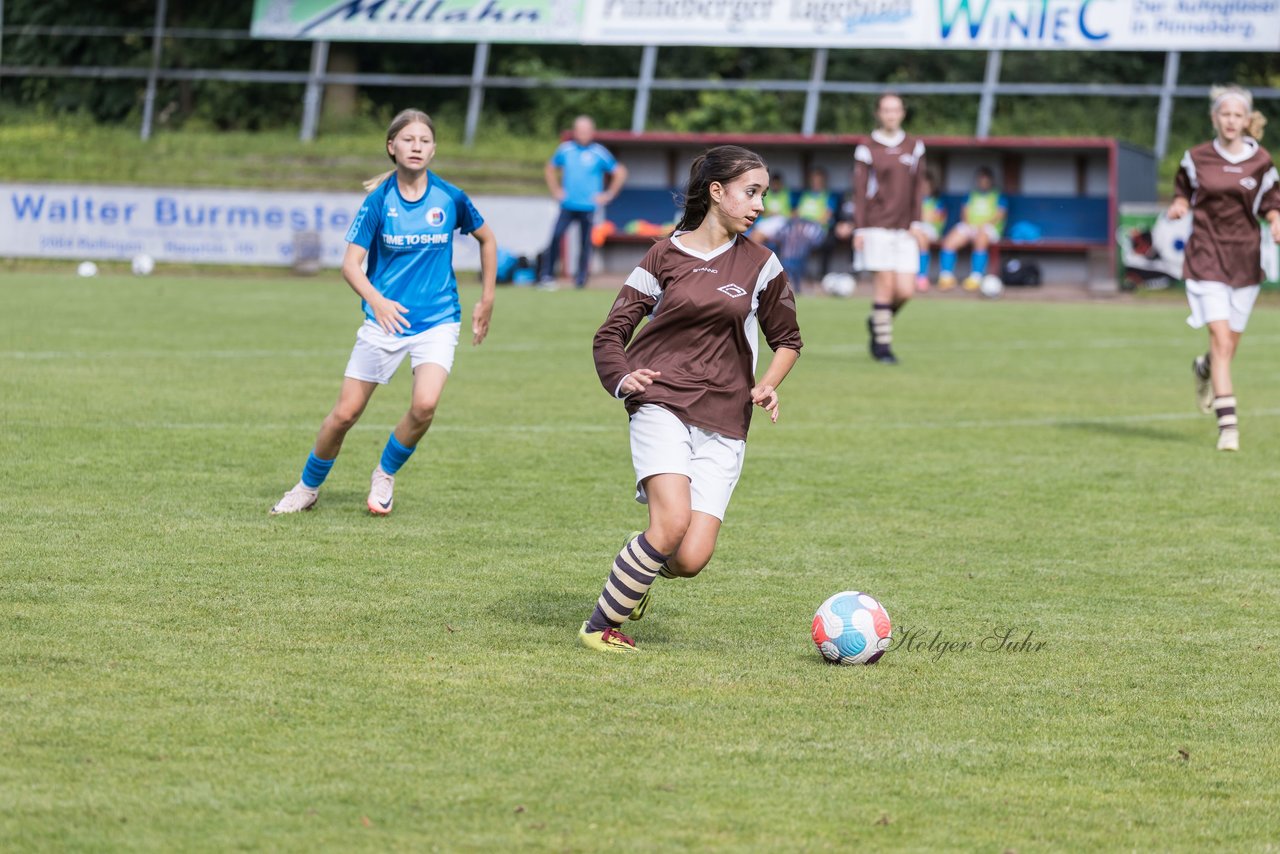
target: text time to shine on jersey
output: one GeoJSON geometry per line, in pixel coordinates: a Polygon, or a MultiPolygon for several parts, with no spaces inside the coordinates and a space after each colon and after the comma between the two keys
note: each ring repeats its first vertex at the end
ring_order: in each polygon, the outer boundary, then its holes
{"type": "Polygon", "coordinates": [[[149,209],[153,217],[151,224],[158,226],[214,226],[302,230],[332,230],[345,232],[351,221],[351,213],[344,209],[331,209],[319,204],[308,207],[283,208],[279,206],[225,205],[184,202],[170,196],[157,196],[152,204],[121,202],[85,195],[51,197],[44,194],[26,194],[12,193],[10,200],[17,222],[76,223],[142,225],[142,209],[149,209]]]}

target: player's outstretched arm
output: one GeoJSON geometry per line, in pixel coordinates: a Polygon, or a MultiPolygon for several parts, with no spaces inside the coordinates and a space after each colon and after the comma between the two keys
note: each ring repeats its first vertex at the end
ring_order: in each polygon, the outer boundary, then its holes
{"type": "Polygon", "coordinates": [[[471,234],[480,243],[482,293],[481,298],[474,307],[472,317],[473,345],[480,345],[488,333],[496,292],[497,245],[496,237],[489,225],[484,225],[471,234]]]}

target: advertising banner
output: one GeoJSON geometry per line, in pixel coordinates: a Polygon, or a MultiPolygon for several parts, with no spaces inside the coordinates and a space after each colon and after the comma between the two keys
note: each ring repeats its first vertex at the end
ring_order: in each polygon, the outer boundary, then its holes
{"type": "Polygon", "coordinates": [[[1071,50],[1280,50],[1280,0],[597,0],[584,3],[583,41],[588,43],[789,46],[849,48],[884,47],[940,49],[1071,50]]]}
{"type": "Polygon", "coordinates": [[[937,49],[1280,51],[1280,0],[256,0],[252,33],[265,38],[353,40],[558,42],[587,44],[781,46],[849,48],[887,47],[937,49]]]}
{"type": "Polygon", "coordinates": [[[576,42],[580,41],[582,0],[255,0],[251,32],[254,37],[281,39],[422,42],[576,42]]]}
{"type": "MultiPolygon", "coordinates": [[[[1124,290],[1159,289],[1182,285],[1184,250],[1191,231],[1191,217],[1187,216],[1175,221],[1168,219],[1164,206],[1145,203],[1120,205],[1117,232],[1117,278],[1124,290]]],[[[1262,283],[1267,288],[1280,287],[1280,248],[1271,240],[1268,226],[1260,221],[1262,265],[1267,280],[1262,283]]]]}
{"type": "MultiPolygon", "coordinates": [[[[228,190],[0,183],[0,256],[102,260],[128,260],[143,253],[160,262],[292,266],[298,233],[307,232],[319,238],[321,266],[339,267],[346,247],[345,235],[364,198],[363,193],[228,190]]],[[[498,236],[501,247],[516,254],[536,254],[546,244],[556,213],[556,203],[545,197],[474,196],[472,200],[498,236]]],[[[469,237],[455,238],[455,265],[460,269],[479,269],[478,243],[469,237]]]]}

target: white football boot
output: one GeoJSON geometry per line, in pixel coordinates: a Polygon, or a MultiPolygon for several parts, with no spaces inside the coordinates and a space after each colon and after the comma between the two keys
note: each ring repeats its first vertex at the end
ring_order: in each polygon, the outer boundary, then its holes
{"type": "Polygon", "coordinates": [[[1220,431],[1217,445],[1217,449],[1221,451],[1230,451],[1234,452],[1239,450],[1239,432],[1237,428],[1227,428],[1220,431]]]}
{"type": "Polygon", "coordinates": [[[368,496],[367,505],[370,512],[375,515],[387,515],[391,512],[393,504],[394,476],[385,473],[380,466],[375,468],[372,474],[370,491],[368,496]]]}
{"type": "Polygon", "coordinates": [[[300,482],[282,496],[281,500],[269,511],[269,515],[278,515],[312,510],[318,499],[318,490],[310,488],[300,482]]]}

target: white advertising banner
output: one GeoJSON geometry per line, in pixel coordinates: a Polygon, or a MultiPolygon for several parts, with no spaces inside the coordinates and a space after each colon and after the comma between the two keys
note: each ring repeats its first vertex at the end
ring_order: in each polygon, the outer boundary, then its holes
{"type": "Polygon", "coordinates": [[[579,36],[582,0],[254,0],[251,35],[259,38],[415,42],[576,42],[579,36]]]}
{"type": "Polygon", "coordinates": [[[1280,0],[597,0],[584,3],[583,42],[721,45],[935,48],[964,49],[1258,51],[1280,50],[1280,0]]]}
{"type": "Polygon", "coordinates": [[[422,42],[554,42],[580,44],[782,46],[850,48],[882,47],[941,49],[1280,51],[1280,0],[255,0],[251,34],[263,38],[422,42]]]}
{"type": "MultiPolygon", "coordinates": [[[[348,228],[365,195],[361,193],[336,193],[0,183],[0,256],[124,261],[143,253],[161,262],[290,266],[294,261],[295,238],[300,231],[319,234],[322,265],[340,267],[348,228]]],[[[474,196],[472,200],[498,236],[501,246],[517,254],[536,254],[547,242],[556,211],[555,203],[545,198],[474,196]]],[[[461,269],[479,269],[478,244],[463,236],[455,241],[455,265],[461,269]]]]}

